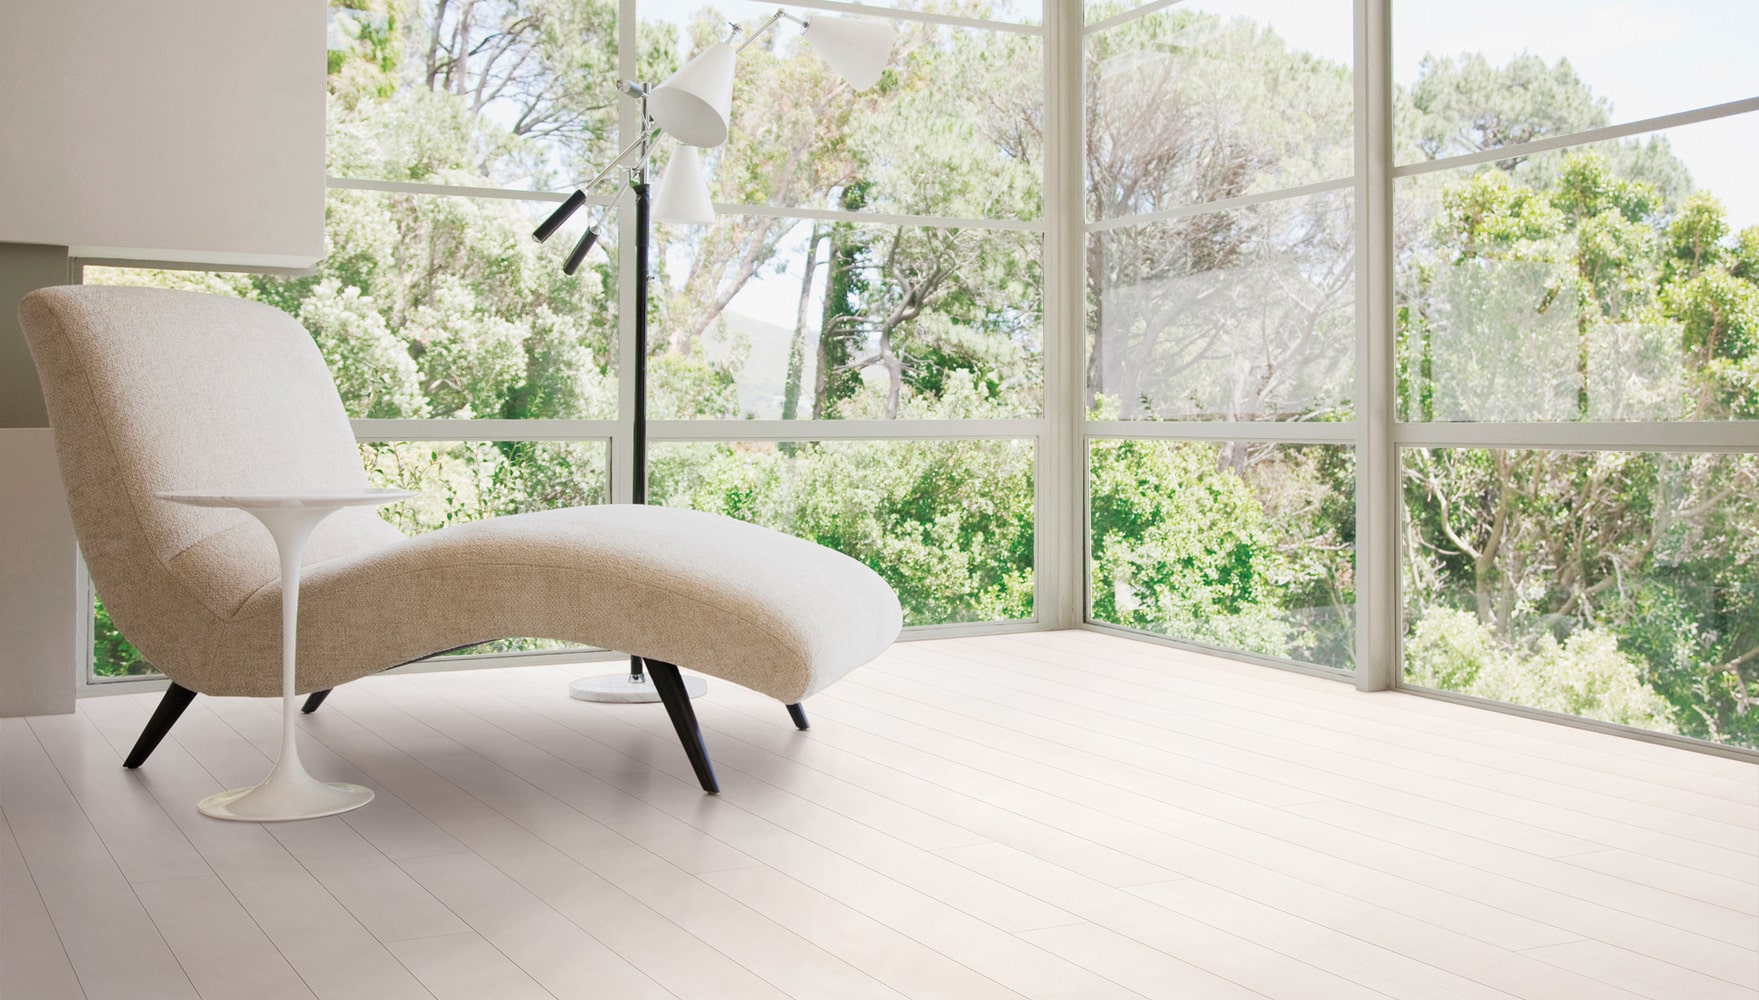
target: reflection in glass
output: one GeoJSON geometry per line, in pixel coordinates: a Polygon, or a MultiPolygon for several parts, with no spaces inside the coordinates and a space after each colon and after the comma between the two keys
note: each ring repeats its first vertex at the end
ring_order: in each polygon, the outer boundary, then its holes
{"type": "Polygon", "coordinates": [[[663,267],[655,292],[665,305],[651,332],[650,414],[656,418],[788,419],[999,418],[1038,414],[1042,405],[1041,235],[1027,232],[894,226],[727,215],[709,228],[663,227],[657,236],[663,267]]]}
{"type": "Polygon", "coordinates": [[[1340,192],[1103,231],[1089,236],[1090,352],[1088,375],[1089,405],[1097,414],[1125,419],[1221,418],[1241,420],[1348,419],[1355,343],[1352,196],[1340,192]]]}
{"type": "Polygon", "coordinates": [[[1354,451],[1347,447],[1147,440],[1106,441],[1091,444],[1089,474],[1091,525],[1090,599],[1092,619],[1219,647],[1349,669],[1354,664],[1354,451]]]}
{"type": "Polygon", "coordinates": [[[1759,674],[1759,455],[1437,449],[1407,449],[1402,456],[1404,490],[1402,575],[1406,628],[1403,669],[1406,682],[1613,722],[1748,746],[1759,746],[1759,719],[1749,694],[1759,674]]]}
{"type": "Polygon", "coordinates": [[[384,419],[455,418],[615,419],[617,398],[614,364],[617,326],[615,224],[574,277],[561,273],[557,246],[569,246],[587,222],[582,211],[546,245],[531,240],[531,229],[554,208],[554,204],[335,189],[327,193],[326,254],[312,274],[300,277],[88,267],[87,283],[141,284],[239,296],[269,303],[297,317],[313,336],[334,378],[349,417],[384,419]]]}
{"type": "MultiPolygon", "coordinates": [[[[892,59],[875,86],[858,93],[810,49],[796,26],[785,24],[768,32],[738,56],[729,140],[704,154],[715,202],[968,218],[1037,219],[1042,213],[1043,49],[1039,36],[899,20],[892,59]]],[[[663,57],[679,64],[723,36],[728,21],[754,28],[774,13],[776,5],[742,0],[718,0],[710,5],[641,5],[643,29],[673,44],[663,57]]]]}
{"type": "MultiPolygon", "coordinates": [[[[1643,136],[1401,179],[1395,211],[1401,416],[1414,421],[1661,421],[1751,419],[1759,415],[1759,226],[1747,224],[1714,192],[1700,189],[1673,150],[1669,135],[1643,136]]],[[[1691,127],[1753,132],[1755,123],[1736,119],[1691,127]]]]}
{"type": "Polygon", "coordinates": [[[1098,220],[1147,213],[1350,176],[1353,168],[1353,94],[1348,43],[1336,57],[1309,51],[1314,46],[1329,50],[1329,32],[1351,21],[1347,3],[1308,4],[1335,10],[1336,19],[1280,18],[1300,34],[1281,34],[1263,11],[1249,6],[1186,3],[1099,31],[1086,39],[1086,154],[1088,218],[1098,220]]]}
{"type": "Polygon", "coordinates": [[[454,442],[364,442],[359,447],[372,487],[411,489],[420,495],[383,508],[380,515],[410,536],[457,524],[491,517],[607,502],[607,448],[603,441],[454,442]]]}
{"type": "Polygon", "coordinates": [[[617,3],[613,0],[528,4],[510,0],[487,0],[465,4],[421,0],[408,4],[332,4],[329,12],[327,173],[340,177],[538,190],[556,189],[583,175],[615,151],[617,84],[617,3]]]}
{"type": "Polygon", "coordinates": [[[828,441],[812,443],[658,443],[650,449],[650,501],[723,514],[784,531],[846,553],[873,568],[898,592],[907,625],[1020,619],[1032,616],[1034,559],[1034,448],[1030,441],[976,440],[968,441],[828,441]]]}
{"type": "Polygon", "coordinates": [[[1572,283],[1553,266],[1539,262],[1472,259],[1436,272],[1425,303],[1427,322],[1410,344],[1429,376],[1414,384],[1428,388],[1432,419],[1505,421],[1570,419],[1577,411],[1580,385],[1575,339],[1579,320],[1572,283]]]}

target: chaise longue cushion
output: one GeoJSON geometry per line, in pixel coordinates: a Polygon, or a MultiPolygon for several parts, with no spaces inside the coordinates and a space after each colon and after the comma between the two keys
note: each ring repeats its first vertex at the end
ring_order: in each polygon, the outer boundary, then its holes
{"type": "MultiPolygon", "coordinates": [[[[538,636],[632,652],[731,681],[789,703],[800,701],[883,651],[900,631],[900,607],[891,589],[867,566],[827,548],[721,516],[665,507],[605,505],[492,518],[406,539],[365,554],[332,559],[306,567],[300,595],[300,689],[316,690],[445,648],[513,636],[538,636]]],[[[237,663],[263,664],[256,690],[235,693],[267,695],[277,691],[280,629],[278,585],[270,585],[252,596],[233,619],[217,626],[204,666],[213,672],[202,691],[238,687],[237,663]]]]}

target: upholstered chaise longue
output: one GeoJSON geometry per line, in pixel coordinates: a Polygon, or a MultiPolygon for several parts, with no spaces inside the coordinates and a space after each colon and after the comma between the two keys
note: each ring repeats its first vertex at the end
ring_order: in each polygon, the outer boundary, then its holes
{"type": "MultiPolygon", "coordinates": [[[[142,764],[196,693],[227,696],[280,695],[280,607],[277,553],[270,536],[247,512],[177,505],[154,496],[160,491],[350,489],[368,485],[359,452],[334,383],[311,336],[293,318],[266,305],[192,293],[136,288],[68,287],[33,291],[18,310],[44,389],[75,532],[94,584],[118,630],[173,682],[125,765],[142,764]]],[[[343,510],[321,523],[305,551],[298,626],[298,692],[313,692],[308,711],[338,684],[441,651],[506,637],[543,637],[627,652],[644,660],[705,790],[717,789],[678,665],[777,697],[804,726],[798,702],[882,652],[901,629],[897,597],[874,572],[844,555],[777,532],[716,515],[656,506],[604,505],[498,517],[408,538],[365,507],[343,510]]]]}

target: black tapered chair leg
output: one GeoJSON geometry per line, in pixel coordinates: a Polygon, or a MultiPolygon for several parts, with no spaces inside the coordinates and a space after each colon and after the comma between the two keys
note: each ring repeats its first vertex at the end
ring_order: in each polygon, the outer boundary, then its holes
{"type": "Polygon", "coordinates": [[[311,714],[316,711],[330,693],[332,689],[324,689],[310,694],[304,704],[301,710],[303,714],[311,714]]]}
{"type": "Polygon", "coordinates": [[[655,688],[667,710],[670,719],[704,791],[713,794],[719,791],[717,780],[702,741],[702,736],[689,696],[677,666],[652,659],[645,659],[646,666],[655,688]]]}
{"type": "Polygon", "coordinates": [[[793,722],[799,730],[807,730],[811,727],[800,703],[789,703],[786,707],[793,722]]]}
{"type": "Polygon", "coordinates": [[[195,696],[195,692],[172,682],[165,692],[160,702],[124,763],[125,768],[132,769],[140,767],[153,752],[195,696]]]}

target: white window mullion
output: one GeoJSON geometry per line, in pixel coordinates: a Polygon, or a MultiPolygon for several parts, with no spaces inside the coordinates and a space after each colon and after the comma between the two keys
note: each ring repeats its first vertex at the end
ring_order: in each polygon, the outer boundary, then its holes
{"type": "Polygon", "coordinates": [[[1356,638],[1356,687],[1369,692],[1398,686],[1401,633],[1398,548],[1399,478],[1393,435],[1396,388],[1393,219],[1394,175],[1391,0],[1355,0],[1357,320],[1356,391],[1358,425],[1356,472],[1356,638]]]}
{"type": "Polygon", "coordinates": [[[1073,628],[1086,616],[1086,460],[1082,429],[1084,392],[1084,282],[1082,96],[1083,51],[1082,4],[1047,2],[1044,78],[1047,139],[1044,168],[1044,197],[1048,226],[1043,243],[1043,374],[1045,417],[1035,456],[1035,614],[1042,628],[1073,628]]]}
{"type": "Polygon", "coordinates": [[[1581,422],[1517,423],[1464,422],[1402,423],[1395,425],[1394,440],[1399,447],[1534,449],[1573,451],[1759,452],[1759,421],[1581,422]]]}
{"type": "Polygon", "coordinates": [[[1088,439],[1159,439],[1213,441],[1247,441],[1289,444],[1359,444],[1361,433],[1358,423],[1352,422],[1249,421],[1194,420],[1190,421],[1095,421],[1086,422],[1085,432],[1088,439]]]}

